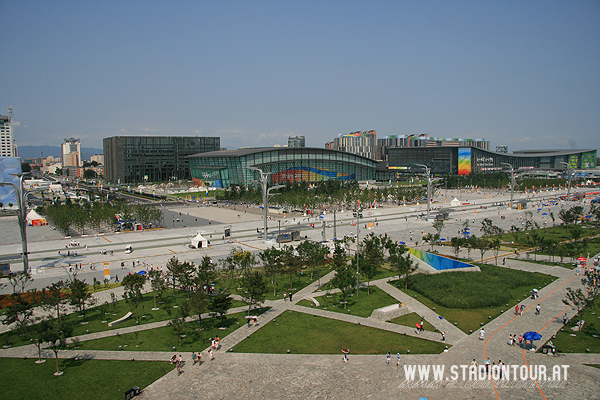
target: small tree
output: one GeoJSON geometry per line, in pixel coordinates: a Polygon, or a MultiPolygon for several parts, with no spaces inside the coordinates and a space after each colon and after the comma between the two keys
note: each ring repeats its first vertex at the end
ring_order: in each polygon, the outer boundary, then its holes
{"type": "Polygon", "coordinates": [[[167,288],[167,284],[166,284],[163,272],[158,270],[152,270],[148,272],[149,280],[150,278],[151,288],[153,293],[154,309],[157,309],[156,300],[157,296],[162,300],[162,294],[167,288]]]}
{"type": "Polygon", "coordinates": [[[296,253],[295,249],[291,246],[286,245],[282,250],[282,260],[286,273],[288,273],[290,277],[290,290],[294,289],[293,288],[293,277],[298,274],[302,266],[303,262],[302,258],[296,253]]]}
{"type": "Polygon", "coordinates": [[[227,292],[219,292],[211,298],[209,305],[209,310],[220,315],[221,323],[223,326],[225,317],[228,311],[232,306],[232,300],[233,300],[227,292]]]}
{"type": "Polygon", "coordinates": [[[333,280],[334,285],[339,289],[342,294],[344,306],[345,310],[347,307],[347,296],[352,293],[356,285],[356,277],[354,267],[345,263],[343,263],[337,266],[335,276],[333,280]]]}
{"type": "Polygon", "coordinates": [[[580,315],[580,311],[584,309],[587,303],[587,299],[581,288],[573,289],[568,286],[565,300],[563,298],[563,303],[568,306],[572,306],[576,311],[579,320],[581,319],[580,315]]]}
{"type": "Polygon", "coordinates": [[[140,323],[139,322],[138,307],[143,298],[142,290],[147,278],[143,275],[135,274],[128,274],[122,281],[122,285],[124,288],[124,292],[123,297],[125,301],[132,305],[134,309],[136,317],[136,324],[140,323]]]}
{"type": "Polygon", "coordinates": [[[88,285],[83,281],[75,277],[73,277],[68,287],[70,292],[68,296],[69,302],[72,305],[76,307],[77,311],[81,313],[85,321],[86,306],[93,305],[94,303],[94,299],[90,293],[88,285]]]}
{"type": "Polygon", "coordinates": [[[56,282],[49,286],[47,286],[45,291],[42,291],[42,299],[43,307],[48,310],[54,311],[56,314],[57,330],[60,330],[61,310],[62,312],[66,300],[63,296],[63,291],[66,287],[65,281],[59,280],[61,281],[56,282]]]}
{"type": "Polygon", "coordinates": [[[592,309],[595,309],[595,301],[600,294],[600,281],[599,283],[600,277],[596,271],[590,270],[586,270],[585,276],[581,281],[585,287],[586,291],[586,302],[592,305],[592,309]]]}
{"type": "Polygon", "coordinates": [[[440,219],[441,220],[435,220],[432,224],[433,228],[436,230],[437,234],[441,236],[441,231],[443,230],[444,226],[444,221],[440,219]]]}
{"type": "Polygon", "coordinates": [[[485,218],[482,222],[482,229],[484,236],[488,236],[500,234],[503,232],[501,228],[493,224],[493,221],[489,218],[485,218]]]}
{"type": "Polygon", "coordinates": [[[390,255],[388,260],[389,260],[391,267],[395,270],[399,277],[400,280],[402,276],[405,276],[405,289],[408,289],[408,279],[411,274],[417,269],[417,264],[413,262],[405,246],[403,245],[394,244],[389,251],[390,255]]]}
{"type": "MultiPolygon", "coordinates": [[[[277,277],[279,273],[283,270],[282,255],[280,251],[273,247],[269,249],[266,249],[259,254],[259,258],[262,260],[265,272],[265,274],[271,278],[271,283],[273,286],[273,295],[276,296],[277,286],[277,277]]],[[[307,241],[302,243],[308,243],[307,241]]]]}
{"type": "Polygon", "coordinates": [[[178,342],[180,348],[182,345],[182,332],[185,326],[186,319],[189,315],[189,306],[187,301],[183,301],[178,307],[175,317],[169,321],[167,325],[173,327],[177,333],[178,337],[178,342]]]}
{"type": "Polygon", "coordinates": [[[242,291],[241,295],[243,300],[248,306],[248,317],[250,314],[251,306],[261,304],[265,300],[268,289],[267,282],[264,275],[257,271],[249,271],[242,277],[241,282],[242,291]]]}
{"type": "Polygon", "coordinates": [[[451,240],[451,245],[452,247],[456,258],[459,258],[460,250],[460,249],[464,242],[464,239],[460,237],[452,237],[451,240]]]}
{"type": "Polygon", "coordinates": [[[58,358],[58,352],[66,347],[66,339],[71,336],[73,329],[72,325],[64,323],[60,331],[52,326],[49,326],[48,330],[45,330],[42,335],[43,341],[47,343],[54,353],[56,362],[56,372],[54,375],[58,376],[63,373],[59,371],[58,358]]]}

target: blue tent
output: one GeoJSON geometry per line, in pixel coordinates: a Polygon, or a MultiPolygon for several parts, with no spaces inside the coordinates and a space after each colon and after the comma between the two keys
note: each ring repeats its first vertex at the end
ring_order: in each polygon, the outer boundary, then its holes
{"type": "Polygon", "coordinates": [[[523,339],[529,341],[540,340],[542,337],[542,335],[536,332],[531,331],[529,332],[525,332],[527,333],[523,334],[523,339]]]}

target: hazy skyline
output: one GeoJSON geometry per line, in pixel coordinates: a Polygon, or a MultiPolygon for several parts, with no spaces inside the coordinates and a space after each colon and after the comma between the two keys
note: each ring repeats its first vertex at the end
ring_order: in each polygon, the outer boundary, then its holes
{"type": "Polygon", "coordinates": [[[347,1],[170,1],[30,1],[0,0],[0,38],[3,58],[0,64],[0,114],[6,114],[6,106],[13,106],[17,145],[60,145],[64,137],[80,137],[83,147],[102,148],[102,138],[119,135],[220,136],[222,148],[285,145],[289,135],[305,135],[307,146],[320,147],[340,134],[358,130],[376,130],[378,138],[396,134],[427,133],[436,137],[486,138],[494,146],[507,144],[510,150],[541,148],[545,149],[600,148],[600,1],[531,1],[379,1],[369,2],[347,1]]]}

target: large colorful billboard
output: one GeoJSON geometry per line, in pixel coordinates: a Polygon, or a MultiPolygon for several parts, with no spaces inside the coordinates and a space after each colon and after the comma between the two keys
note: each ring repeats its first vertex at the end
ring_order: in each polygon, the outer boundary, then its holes
{"type": "Polygon", "coordinates": [[[309,167],[294,167],[279,172],[272,175],[271,180],[273,183],[278,182],[301,182],[299,181],[312,182],[323,181],[328,179],[343,180],[355,180],[355,174],[345,174],[334,171],[309,167]]]}
{"type": "Polygon", "coordinates": [[[471,157],[471,148],[467,147],[468,148],[458,148],[458,175],[468,175],[472,172],[471,157]]]}

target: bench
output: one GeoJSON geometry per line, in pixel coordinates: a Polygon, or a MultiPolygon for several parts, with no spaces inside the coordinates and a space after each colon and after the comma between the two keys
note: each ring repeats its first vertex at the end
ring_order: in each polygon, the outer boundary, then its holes
{"type": "Polygon", "coordinates": [[[387,321],[410,313],[411,312],[408,308],[404,303],[398,303],[383,307],[373,310],[371,317],[380,320],[387,321]]]}
{"type": "Polygon", "coordinates": [[[127,314],[120,318],[116,320],[109,323],[108,322],[108,327],[111,327],[120,323],[128,319],[133,315],[131,314],[133,313],[129,312],[127,314]]]}

